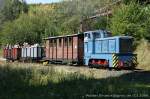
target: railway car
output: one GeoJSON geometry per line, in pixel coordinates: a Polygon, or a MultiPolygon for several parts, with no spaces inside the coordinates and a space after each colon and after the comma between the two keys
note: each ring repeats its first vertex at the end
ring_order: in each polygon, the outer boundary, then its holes
{"type": "Polygon", "coordinates": [[[3,57],[7,59],[7,61],[14,61],[19,59],[21,55],[21,48],[19,46],[15,45],[16,46],[8,46],[3,49],[3,57]]]}
{"type": "Polygon", "coordinates": [[[83,64],[84,48],[84,35],[82,34],[76,34],[72,35],[60,36],[45,38],[44,40],[45,40],[46,51],[46,55],[45,60],[46,60],[51,63],[58,63],[67,64],[71,64],[75,65],[75,64],[79,65],[83,64]]]}
{"type": "Polygon", "coordinates": [[[137,64],[136,54],[133,54],[132,46],[133,40],[133,38],[129,36],[114,36],[112,37],[110,33],[106,31],[100,30],[96,30],[98,31],[89,31],[84,33],[84,59],[85,65],[92,67],[101,67],[118,68],[134,68],[137,64]]]}
{"type": "Polygon", "coordinates": [[[45,54],[44,55],[45,51],[44,53],[44,47],[38,46],[40,45],[34,44],[36,45],[21,46],[17,45],[11,46],[10,45],[4,48],[3,51],[3,57],[7,59],[7,61],[32,61],[30,62],[42,60],[42,58],[43,58],[45,54]]]}
{"type": "Polygon", "coordinates": [[[22,47],[21,50],[21,58],[19,58],[23,61],[32,61],[30,62],[37,61],[42,60],[42,59],[44,56],[45,51],[44,53],[44,47],[42,47],[37,44],[34,45],[27,45],[22,47]]]}
{"type": "Polygon", "coordinates": [[[10,59],[11,58],[10,53],[11,53],[11,49],[9,47],[5,47],[3,50],[3,57],[7,59],[10,59]]]}
{"type": "Polygon", "coordinates": [[[12,60],[15,61],[15,60],[19,60],[21,56],[21,48],[19,46],[15,46],[10,50],[12,50],[11,57],[12,55],[12,60]]]}

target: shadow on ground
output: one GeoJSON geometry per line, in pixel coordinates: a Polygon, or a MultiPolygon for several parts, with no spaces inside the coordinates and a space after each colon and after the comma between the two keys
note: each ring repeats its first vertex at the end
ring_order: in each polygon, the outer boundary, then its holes
{"type": "Polygon", "coordinates": [[[58,75],[61,76],[56,78],[60,81],[54,81],[55,77],[56,76],[48,76],[50,71],[40,71],[40,75],[38,74],[33,74],[33,70],[29,69],[10,69],[10,65],[5,67],[0,67],[0,99],[76,99],[83,98],[81,99],[90,98],[103,98],[108,96],[106,95],[119,95],[123,97],[125,97],[123,95],[133,96],[134,97],[139,96],[146,97],[150,96],[150,71],[137,71],[119,76],[120,77],[116,77],[101,79],[88,78],[83,75],[79,75],[73,74],[70,76],[64,77],[60,77],[63,75],[58,75]]]}

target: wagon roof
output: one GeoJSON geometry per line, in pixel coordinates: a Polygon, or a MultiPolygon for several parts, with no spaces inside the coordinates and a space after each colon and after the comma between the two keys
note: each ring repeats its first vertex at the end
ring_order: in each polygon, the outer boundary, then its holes
{"type": "Polygon", "coordinates": [[[82,34],[83,33],[81,33],[77,34],[67,35],[60,36],[56,36],[45,38],[43,39],[45,40],[58,38],[69,37],[78,36],[82,34]]]}

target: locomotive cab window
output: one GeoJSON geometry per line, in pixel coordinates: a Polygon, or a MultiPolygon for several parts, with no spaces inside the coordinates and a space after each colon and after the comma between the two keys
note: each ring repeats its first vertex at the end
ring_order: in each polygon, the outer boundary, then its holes
{"type": "Polygon", "coordinates": [[[93,35],[94,39],[101,38],[101,34],[97,32],[93,32],[93,35]]]}
{"type": "Polygon", "coordinates": [[[89,33],[85,33],[84,36],[85,39],[90,39],[91,37],[89,33]]]}

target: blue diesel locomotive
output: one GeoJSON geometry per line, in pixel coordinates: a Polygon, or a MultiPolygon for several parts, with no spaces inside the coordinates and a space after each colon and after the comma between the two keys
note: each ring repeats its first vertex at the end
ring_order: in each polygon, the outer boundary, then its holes
{"type": "Polygon", "coordinates": [[[137,65],[137,61],[136,54],[133,54],[133,49],[132,51],[133,44],[132,46],[133,40],[133,38],[129,36],[111,36],[111,33],[110,33],[106,31],[100,30],[96,30],[98,31],[89,31],[84,33],[84,64],[91,67],[98,67],[103,66],[101,67],[118,68],[133,68],[137,65]]]}

